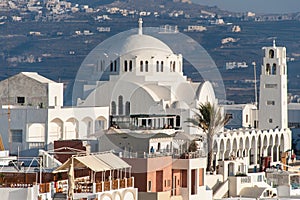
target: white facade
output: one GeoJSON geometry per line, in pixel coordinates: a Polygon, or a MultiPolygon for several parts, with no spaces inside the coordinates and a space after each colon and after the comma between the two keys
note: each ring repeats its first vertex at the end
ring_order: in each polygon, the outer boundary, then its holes
{"type": "Polygon", "coordinates": [[[286,47],[276,47],[274,40],[272,47],[263,47],[264,55],[262,69],[260,80],[260,88],[259,111],[259,123],[258,127],[261,129],[272,129],[277,127],[284,129],[288,127],[287,99],[287,75],[286,52],[286,47]]]}
{"type": "Polygon", "coordinates": [[[9,100],[5,100],[5,94],[1,96],[2,100],[2,106],[0,110],[2,117],[0,117],[0,131],[5,148],[17,153],[18,147],[20,151],[35,148],[43,148],[47,146],[51,148],[51,146],[55,140],[72,139],[82,139],[86,140],[95,139],[94,133],[99,131],[108,127],[109,107],[63,107],[63,84],[52,81],[35,73],[23,72],[0,82],[0,89],[7,93],[6,85],[9,81],[9,100]],[[15,103],[4,105],[3,104],[10,101],[15,103]],[[11,99],[16,99],[15,102],[11,99]],[[30,90],[37,90],[35,92],[30,90]]]}
{"type": "Polygon", "coordinates": [[[84,85],[84,94],[90,94],[84,99],[78,99],[77,106],[105,106],[110,105],[110,115],[115,116],[146,115],[171,115],[178,116],[181,120],[156,121],[151,124],[156,123],[156,127],[162,127],[167,124],[173,127],[182,128],[189,133],[194,133],[198,130],[190,127],[183,122],[194,115],[192,110],[198,107],[199,103],[212,102],[216,102],[214,91],[210,82],[199,83],[195,83],[188,80],[183,74],[183,59],[181,54],[174,54],[172,50],[164,43],[156,38],[142,33],[141,19],[138,34],[131,35],[122,41],[120,45],[121,52],[118,58],[107,64],[105,60],[99,60],[99,70],[109,75],[109,81],[98,81],[96,87],[88,84],[84,85]],[[108,65],[107,69],[104,68],[108,65]]]}

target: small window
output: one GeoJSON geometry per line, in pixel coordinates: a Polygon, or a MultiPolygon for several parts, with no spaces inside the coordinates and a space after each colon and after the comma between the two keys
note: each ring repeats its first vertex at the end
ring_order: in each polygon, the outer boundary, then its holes
{"type": "Polygon", "coordinates": [[[132,60],[131,59],[129,62],[129,70],[131,73],[133,66],[132,60]]]}
{"type": "Polygon", "coordinates": [[[148,61],[145,61],[145,72],[148,72],[148,61]]]}
{"type": "Polygon", "coordinates": [[[269,75],[271,70],[271,68],[269,62],[266,66],[266,74],[269,75]]]}
{"type": "Polygon", "coordinates": [[[128,64],[126,59],[124,62],[124,71],[127,72],[128,70],[128,64]]]}
{"type": "Polygon", "coordinates": [[[249,117],[247,113],[246,115],[246,123],[248,123],[248,117],[249,117]]]}
{"type": "Polygon", "coordinates": [[[143,72],[143,61],[140,61],[140,72],[143,72]]]}
{"type": "Polygon", "coordinates": [[[114,69],[113,62],[111,60],[110,65],[110,71],[112,72],[114,69]]]}
{"type": "Polygon", "coordinates": [[[271,117],[269,120],[269,123],[273,123],[273,121],[271,117]]]}
{"type": "Polygon", "coordinates": [[[152,190],[152,181],[148,181],[148,192],[151,192],[152,190]]]}
{"type": "Polygon", "coordinates": [[[162,62],[161,60],[161,72],[163,72],[164,64],[163,60],[162,62]]]}
{"type": "Polygon", "coordinates": [[[156,72],[159,72],[159,61],[157,61],[156,64],[156,72]]]}
{"type": "Polygon", "coordinates": [[[271,100],[268,100],[267,103],[267,105],[275,105],[275,101],[271,100]]]}
{"type": "Polygon", "coordinates": [[[112,115],[116,115],[116,105],[115,101],[112,101],[111,106],[111,113],[112,115]]]}
{"type": "Polygon", "coordinates": [[[276,75],[276,64],[274,63],[272,67],[272,74],[275,75],[276,75]]]}
{"type": "Polygon", "coordinates": [[[114,70],[116,73],[117,69],[117,60],[115,60],[114,63],[114,70]]]}
{"type": "Polygon", "coordinates": [[[271,49],[269,52],[269,58],[274,58],[274,50],[271,49]]]}
{"type": "Polygon", "coordinates": [[[22,130],[11,130],[12,142],[18,143],[22,143],[23,142],[22,137],[22,130]]]}
{"type": "Polygon", "coordinates": [[[26,103],[25,102],[25,97],[17,97],[17,103],[22,104],[26,103]]]}

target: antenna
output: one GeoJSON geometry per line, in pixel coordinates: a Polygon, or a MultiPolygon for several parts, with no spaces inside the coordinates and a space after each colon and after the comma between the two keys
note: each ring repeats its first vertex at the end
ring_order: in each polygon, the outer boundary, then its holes
{"type": "Polygon", "coordinates": [[[256,107],[258,103],[257,98],[257,88],[256,73],[256,62],[253,61],[252,64],[254,68],[254,85],[255,89],[254,87],[255,91],[255,105],[256,107]]]}

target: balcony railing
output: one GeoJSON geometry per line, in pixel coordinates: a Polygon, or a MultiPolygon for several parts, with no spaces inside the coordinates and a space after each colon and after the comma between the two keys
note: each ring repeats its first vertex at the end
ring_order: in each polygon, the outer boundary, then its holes
{"type": "Polygon", "coordinates": [[[85,193],[96,193],[108,191],[115,190],[132,187],[134,186],[134,179],[132,176],[131,178],[117,179],[109,181],[102,181],[98,183],[94,183],[94,188],[92,183],[89,187],[86,187],[86,184],[76,184],[76,188],[75,192],[78,193],[84,192],[85,193]]]}

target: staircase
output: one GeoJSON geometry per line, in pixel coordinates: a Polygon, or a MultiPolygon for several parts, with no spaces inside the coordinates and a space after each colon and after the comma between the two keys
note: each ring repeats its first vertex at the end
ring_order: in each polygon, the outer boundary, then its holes
{"type": "Polygon", "coordinates": [[[221,199],[226,195],[228,194],[229,185],[229,181],[228,180],[224,181],[226,182],[220,183],[213,188],[213,198],[216,199],[221,199]]]}

